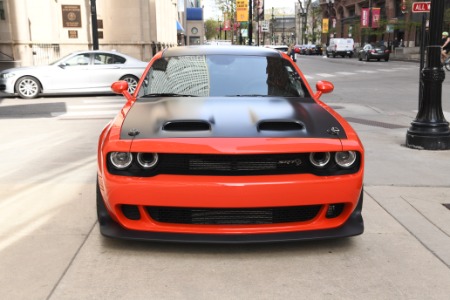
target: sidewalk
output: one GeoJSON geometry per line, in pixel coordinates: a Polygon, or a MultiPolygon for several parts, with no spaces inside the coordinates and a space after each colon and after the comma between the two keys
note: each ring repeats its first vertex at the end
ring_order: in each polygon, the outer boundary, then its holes
{"type": "MultiPolygon", "coordinates": [[[[394,112],[390,115],[380,114],[376,112],[370,113],[362,109],[347,105],[342,111],[358,133],[364,145],[366,152],[365,179],[365,205],[367,200],[372,199],[402,226],[426,249],[440,261],[450,270],[450,150],[440,151],[418,150],[408,148],[404,146],[407,131],[413,118],[404,114],[398,114],[394,112]],[[371,122],[366,120],[377,120],[371,122]]],[[[372,213],[368,209],[363,209],[363,216],[372,213]]],[[[371,230],[369,223],[366,229],[371,230]]],[[[381,227],[381,231],[387,230],[381,227]]]]}

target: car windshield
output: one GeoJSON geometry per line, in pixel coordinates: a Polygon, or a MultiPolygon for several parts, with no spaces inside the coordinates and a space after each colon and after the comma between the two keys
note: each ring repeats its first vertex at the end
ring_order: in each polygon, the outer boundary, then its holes
{"type": "Polygon", "coordinates": [[[309,93],[297,72],[289,62],[279,57],[216,55],[184,56],[161,58],[153,63],[152,67],[148,72],[138,93],[138,97],[152,97],[160,95],[167,96],[228,96],[232,97],[247,96],[257,97],[272,96],[297,97],[310,97],[309,93]]]}

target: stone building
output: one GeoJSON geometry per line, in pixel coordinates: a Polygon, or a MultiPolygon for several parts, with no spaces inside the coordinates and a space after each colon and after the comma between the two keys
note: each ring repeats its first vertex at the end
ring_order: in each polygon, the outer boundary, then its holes
{"type": "Polygon", "coordinates": [[[135,0],[131,1],[115,0],[0,0],[0,68],[19,66],[38,65],[47,64],[71,52],[78,50],[93,49],[92,18],[91,9],[92,3],[96,3],[96,10],[98,30],[99,50],[115,50],[125,53],[142,60],[147,61],[158,51],[165,47],[177,46],[178,0],[135,0]]]}

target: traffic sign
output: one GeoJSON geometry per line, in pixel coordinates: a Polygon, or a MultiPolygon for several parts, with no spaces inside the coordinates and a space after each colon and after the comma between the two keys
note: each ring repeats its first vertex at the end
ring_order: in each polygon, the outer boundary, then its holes
{"type": "Polygon", "coordinates": [[[425,13],[430,12],[431,2],[413,2],[412,5],[412,12],[415,13],[425,13]]]}

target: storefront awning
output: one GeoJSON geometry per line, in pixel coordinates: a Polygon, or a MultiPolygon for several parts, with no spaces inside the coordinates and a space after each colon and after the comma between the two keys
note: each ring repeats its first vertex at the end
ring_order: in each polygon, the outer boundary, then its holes
{"type": "Polygon", "coordinates": [[[178,33],[185,33],[185,30],[184,29],[178,20],[176,20],[177,32],[178,33]]]}

